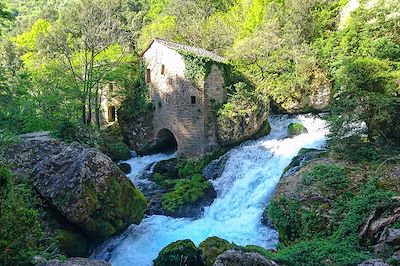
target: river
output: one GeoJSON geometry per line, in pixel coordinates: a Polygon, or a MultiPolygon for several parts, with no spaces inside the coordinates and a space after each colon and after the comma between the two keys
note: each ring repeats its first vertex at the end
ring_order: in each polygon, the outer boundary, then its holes
{"type": "MultiPolygon", "coordinates": [[[[278,242],[278,235],[276,231],[262,224],[261,221],[264,208],[272,196],[274,191],[285,168],[298,153],[301,148],[322,148],[325,144],[327,130],[325,121],[317,116],[309,115],[287,116],[270,116],[271,133],[267,136],[260,139],[246,142],[228,152],[228,158],[222,176],[211,182],[219,195],[212,204],[205,208],[203,215],[200,219],[175,218],[157,215],[147,217],[138,225],[131,225],[124,234],[107,242],[94,251],[91,257],[103,259],[107,256],[112,266],[128,266],[132,265],[143,266],[152,265],[152,260],[156,258],[160,250],[173,241],[184,239],[190,239],[197,245],[208,237],[217,236],[240,245],[257,245],[267,248],[274,248],[278,242]],[[308,129],[308,133],[289,138],[286,127],[293,122],[300,122],[308,129]]],[[[156,162],[174,157],[175,155],[158,154],[154,155],[134,158],[128,161],[134,170],[128,177],[139,187],[151,181],[144,178],[142,173],[151,171],[150,166],[156,162]]]]}

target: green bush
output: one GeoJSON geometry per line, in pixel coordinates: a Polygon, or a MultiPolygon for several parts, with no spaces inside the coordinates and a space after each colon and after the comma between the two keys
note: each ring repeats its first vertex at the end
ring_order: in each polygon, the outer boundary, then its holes
{"type": "Polygon", "coordinates": [[[332,164],[320,164],[313,167],[311,171],[303,173],[301,177],[302,177],[302,183],[305,185],[309,185],[314,182],[320,181],[328,188],[339,190],[346,189],[349,184],[349,179],[345,176],[344,167],[338,165],[332,164]]]}
{"type": "Polygon", "coordinates": [[[119,125],[115,124],[111,126],[102,130],[99,137],[97,141],[97,145],[99,149],[107,155],[114,161],[126,160],[130,159],[131,155],[130,154],[130,150],[127,144],[123,142],[122,136],[120,130],[119,125]]]}
{"type": "Polygon", "coordinates": [[[57,246],[56,241],[49,236],[41,222],[40,217],[40,201],[38,197],[35,193],[32,185],[25,181],[20,181],[16,182],[10,171],[3,166],[0,166],[0,252],[0,262],[4,265],[34,265],[32,260],[35,255],[40,255],[49,258],[57,254],[57,246]]]}

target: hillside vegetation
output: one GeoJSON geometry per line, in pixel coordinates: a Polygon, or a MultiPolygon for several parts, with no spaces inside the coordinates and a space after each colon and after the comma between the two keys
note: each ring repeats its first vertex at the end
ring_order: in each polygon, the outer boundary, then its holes
{"type": "MultiPolygon", "coordinates": [[[[0,149],[0,265],[32,265],[34,255],[41,255],[48,259],[66,256],[58,247],[59,242],[46,232],[40,216],[41,202],[32,186],[11,173],[2,153],[18,134],[40,131],[51,131],[53,135],[67,142],[77,141],[100,149],[116,160],[129,158],[129,147],[123,142],[118,123],[110,128],[101,128],[101,97],[104,87],[111,83],[121,89],[119,93],[125,100],[118,116],[134,119],[151,110],[140,64],[140,52],[156,37],[204,48],[227,58],[233,73],[228,88],[228,102],[218,107],[219,121],[237,121],[237,116],[262,109],[287,113],[328,112],[331,129],[330,150],[342,159],[329,166],[322,164],[316,166],[302,177],[305,184],[318,184],[320,190],[328,185],[335,197],[332,201],[334,215],[327,221],[308,210],[298,209],[299,201],[285,198],[273,202],[268,213],[276,222],[285,246],[276,254],[265,255],[286,265],[331,265],[352,265],[370,256],[363,245],[356,240],[356,228],[375,207],[389,201],[398,191],[389,185],[377,182],[377,172],[392,167],[387,160],[398,155],[394,152],[400,144],[400,6],[397,0],[360,1],[360,6],[344,18],[348,2],[344,0],[50,0],[0,0],[0,149]],[[351,166],[371,177],[360,181],[357,189],[352,187],[348,172],[351,166]],[[365,157],[369,159],[365,162],[353,161],[365,157]]],[[[165,196],[164,203],[171,210],[180,209],[176,199],[184,198],[187,184],[179,181],[175,185],[179,193],[171,192],[165,196]]],[[[311,206],[319,210],[327,206],[311,206]]]]}

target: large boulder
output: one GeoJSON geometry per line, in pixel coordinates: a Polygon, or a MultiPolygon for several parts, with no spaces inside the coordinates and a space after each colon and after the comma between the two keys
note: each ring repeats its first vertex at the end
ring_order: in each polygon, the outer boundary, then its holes
{"type": "Polygon", "coordinates": [[[252,252],[246,252],[239,250],[229,250],[218,256],[214,264],[212,265],[217,266],[277,266],[277,264],[276,263],[272,261],[267,259],[258,253],[252,252]]]}
{"type": "Polygon", "coordinates": [[[239,112],[228,115],[219,115],[217,123],[217,132],[219,144],[223,146],[231,146],[252,138],[264,136],[269,134],[270,130],[270,126],[268,120],[267,121],[268,110],[260,108],[260,109],[253,111],[246,112],[243,114],[239,112]]]}
{"type": "Polygon", "coordinates": [[[195,244],[191,240],[188,239],[184,240],[180,240],[172,243],[162,249],[159,254],[157,258],[153,261],[155,266],[171,266],[182,265],[199,266],[203,266],[201,259],[201,254],[200,250],[196,248],[195,244]]]}
{"type": "Polygon", "coordinates": [[[101,241],[122,230],[133,223],[140,223],[147,204],[143,194],[138,190],[112,161],[109,157],[95,149],[89,148],[77,143],[68,144],[52,139],[27,138],[11,149],[9,153],[9,160],[14,164],[14,170],[18,175],[30,178],[39,194],[68,220],[79,227],[87,236],[96,241],[101,241]]]}

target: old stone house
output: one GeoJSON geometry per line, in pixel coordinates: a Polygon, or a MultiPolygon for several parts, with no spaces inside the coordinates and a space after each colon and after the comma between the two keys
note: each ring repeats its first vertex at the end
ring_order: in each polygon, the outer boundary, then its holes
{"type": "Polygon", "coordinates": [[[154,107],[153,128],[153,133],[159,145],[177,146],[178,152],[182,155],[193,158],[199,157],[218,148],[215,111],[213,107],[226,101],[227,95],[225,88],[224,69],[225,59],[215,54],[200,48],[179,44],[160,39],[154,39],[148,47],[141,53],[145,69],[145,77],[149,90],[150,98],[154,107]],[[189,68],[194,64],[189,64],[188,57],[193,58],[204,58],[207,66],[194,65],[194,68],[204,67],[205,76],[197,75],[195,80],[187,76],[195,70],[189,68]]]}
{"type": "Polygon", "coordinates": [[[113,123],[117,121],[118,119],[118,112],[117,112],[123,100],[123,97],[120,92],[120,88],[117,87],[114,83],[110,82],[102,88],[101,95],[101,124],[104,125],[108,125],[113,123]]]}

